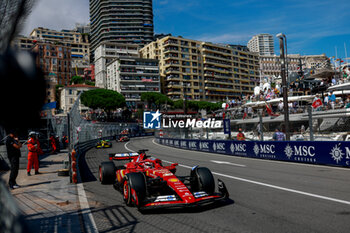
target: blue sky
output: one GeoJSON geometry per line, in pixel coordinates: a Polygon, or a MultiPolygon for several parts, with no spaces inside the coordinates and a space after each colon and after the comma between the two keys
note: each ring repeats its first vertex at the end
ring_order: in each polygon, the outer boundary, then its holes
{"type": "MultiPolygon", "coordinates": [[[[326,53],[327,56],[335,56],[335,47],[337,47],[338,57],[345,57],[344,43],[346,43],[349,58],[350,56],[350,0],[327,1],[323,0],[283,0],[279,1],[273,0],[240,0],[242,1],[231,0],[154,0],[154,15],[155,33],[171,33],[176,36],[181,35],[186,38],[190,38],[207,41],[222,43],[246,44],[253,35],[261,33],[269,33],[275,36],[277,33],[281,32],[287,35],[288,53],[298,53],[304,55],[326,53]]],[[[275,49],[277,54],[279,54],[277,40],[275,38],[275,49]]]]}
{"type": "MultiPolygon", "coordinates": [[[[221,43],[241,44],[246,45],[248,41],[253,35],[261,33],[269,33],[275,36],[279,31],[287,35],[288,53],[307,55],[324,53],[328,56],[335,56],[335,48],[337,48],[338,57],[345,57],[344,43],[346,43],[348,57],[350,57],[350,0],[344,0],[331,1],[327,0],[251,0],[153,0],[155,33],[170,33],[175,36],[181,35],[186,38],[221,43]]],[[[89,19],[89,0],[39,0],[28,19],[23,34],[29,34],[34,27],[42,26],[58,30],[74,28],[75,23],[87,23],[89,19]]],[[[279,54],[277,40],[275,38],[275,52],[279,54]]]]}

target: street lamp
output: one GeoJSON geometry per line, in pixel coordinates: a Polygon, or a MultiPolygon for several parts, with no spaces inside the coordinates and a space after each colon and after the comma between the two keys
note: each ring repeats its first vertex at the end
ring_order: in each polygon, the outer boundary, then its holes
{"type": "Polygon", "coordinates": [[[282,85],[283,94],[284,110],[284,120],[286,135],[286,140],[290,141],[289,122],[289,118],[288,99],[288,90],[286,78],[286,74],[285,57],[285,52],[284,39],[286,38],[284,34],[280,33],[275,36],[278,38],[279,38],[280,54],[281,69],[282,85]]]}

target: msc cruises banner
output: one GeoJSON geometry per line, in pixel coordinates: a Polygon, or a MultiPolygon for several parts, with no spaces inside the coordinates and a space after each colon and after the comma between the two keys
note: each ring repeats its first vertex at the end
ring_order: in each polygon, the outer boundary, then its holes
{"type": "Polygon", "coordinates": [[[218,140],[201,140],[181,139],[157,138],[158,143],[178,148],[192,150],[215,153],[227,154],[228,155],[256,158],[287,161],[305,163],[330,165],[350,167],[350,142],[338,141],[287,141],[282,142],[272,141],[240,141],[218,140]]]}

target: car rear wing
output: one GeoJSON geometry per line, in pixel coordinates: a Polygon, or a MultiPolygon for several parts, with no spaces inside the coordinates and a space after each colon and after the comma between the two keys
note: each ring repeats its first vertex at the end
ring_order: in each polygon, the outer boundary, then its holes
{"type": "Polygon", "coordinates": [[[129,160],[135,158],[139,156],[139,153],[135,152],[128,152],[124,153],[110,154],[109,155],[109,160],[129,160]]]}

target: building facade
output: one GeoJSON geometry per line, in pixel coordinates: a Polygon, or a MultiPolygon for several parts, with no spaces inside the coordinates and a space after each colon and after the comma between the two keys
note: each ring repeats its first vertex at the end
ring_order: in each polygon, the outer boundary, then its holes
{"type": "Polygon", "coordinates": [[[55,44],[46,42],[37,42],[31,50],[37,54],[36,61],[36,65],[42,69],[47,85],[46,90],[46,101],[47,103],[56,101],[56,85],[68,85],[70,81],[71,77],[71,52],[70,47],[55,44]]]}
{"type": "Polygon", "coordinates": [[[100,44],[104,42],[110,42],[128,44],[136,44],[141,46],[152,41],[153,37],[153,11],[152,0],[135,0],[131,1],[115,0],[102,1],[98,0],[90,0],[90,14],[91,36],[91,50],[95,51],[100,44]]]}
{"type": "Polygon", "coordinates": [[[255,35],[249,41],[247,46],[249,50],[250,51],[259,53],[259,55],[274,55],[274,40],[272,35],[265,33],[261,34],[255,35]]]}
{"type": "MultiPolygon", "coordinates": [[[[320,70],[326,68],[330,68],[330,62],[328,58],[325,54],[317,55],[309,55],[291,54],[287,56],[286,62],[288,65],[288,73],[298,73],[300,70],[300,65],[304,69],[312,69],[316,74],[320,70]]],[[[272,77],[281,77],[281,70],[280,55],[268,55],[270,56],[264,55],[259,57],[261,71],[263,76],[272,77]]]]}
{"type": "Polygon", "coordinates": [[[66,46],[52,43],[44,42],[38,42],[34,45],[33,50],[37,55],[36,62],[37,66],[41,68],[45,76],[56,76],[57,84],[62,85],[68,85],[71,78],[71,74],[70,70],[71,66],[71,48],[66,46]]]}
{"type": "MultiPolygon", "coordinates": [[[[80,93],[85,91],[92,90],[96,89],[98,87],[81,84],[77,84],[75,85],[67,85],[69,86],[59,88],[60,94],[60,109],[62,109],[64,114],[67,114],[71,109],[77,98],[80,93]]],[[[79,108],[81,112],[89,110],[89,108],[85,106],[80,103],[79,108]]]]}
{"type": "Polygon", "coordinates": [[[90,81],[95,82],[95,67],[92,63],[89,67],[84,69],[84,79],[90,81]]]}
{"type": "Polygon", "coordinates": [[[127,57],[119,57],[107,65],[107,89],[113,90],[119,92],[124,96],[129,107],[137,107],[137,102],[141,102],[141,94],[145,92],[160,92],[160,81],[158,64],[158,60],[152,59],[135,58],[127,57]]]}
{"type": "Polygon", "coordinates": [[[83,70],[89,66],[90,62],[89,34],[85,33],[79,33],[78,28],[74,30],[64,30],[58,31],[40,27],[33,29],[30,35],[30,38],[35,39],[41,41],[58,43],[66,46],[71,47],[72,67],[72,73],[75,75],[83,76],[83,70]]]}
{"type": "Polygon", "coordinates": [[[240,98],[244,95],[252,94],[254,88],[259,80],[259,65],[258,54],[250,52],[245,46],[233,46],[216,44],[187,39],[179,37],[167,36],[149,44],[140,50],[141,57],[147,58],[158,59],[163,93],[172,99],[184,99],[214,101],[220,101],[233,98],[240,98]]]}
{"type": "Polygon", "coordinates": [[[111,62],[113,60],[119,57],[123,56],[138,57],[138,45],[134,44],[130,44],[128,45],[124,44],[108,43],[102,43],[96,48],[95,53],[95,59],[94,63],[95,67],[95,81],[96,81],[95,85],[98,87],[107,89],[108,88],[107,83],[107,64],[111,62]]]}

